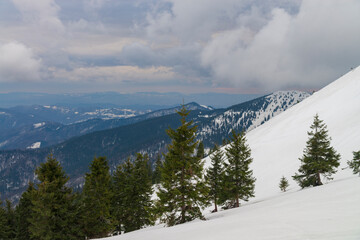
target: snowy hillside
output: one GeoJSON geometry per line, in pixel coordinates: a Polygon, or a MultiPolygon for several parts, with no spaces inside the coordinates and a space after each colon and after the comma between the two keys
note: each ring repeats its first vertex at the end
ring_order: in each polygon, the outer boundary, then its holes
{"type": "Polygon", "coordinates": [[[257,178],[255,192],[256,197],[238,209],[223,211],[216,214],[207,214],[208,221],[197,221],[170,228],[165,228],[157,226],[112,238],[115,239],[139,240],[146,239],[195,239],[235,239],[262,240],[267,239],[302,240],[307,239],[318,240],[322,239],[353,240],[360,240],[360,178],[353,175],[347,167],[346,161],[352,159],[352,151],[360,151],[360,67],[352,71],[293,107],[262,125],[247,134],[248,143],[252,150],[254,176],[257,178]],[[299,160],[308,138],[307,133],[316,113],[327,124],[334,148],[341,154],[341,164],[338,172],[335,176],[335,180],[319,187],[300,190],[291,177],[297,170],[300,164],[299,160]],[[281,193],[278,187],[280,179],[283,175],[290,180],[290,192],[281,193]]]}

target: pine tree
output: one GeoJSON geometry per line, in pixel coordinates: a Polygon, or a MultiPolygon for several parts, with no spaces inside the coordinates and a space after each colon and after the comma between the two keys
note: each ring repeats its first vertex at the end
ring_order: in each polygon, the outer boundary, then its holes
{"type": "Polygon", "coordinates": [[[255,179],[252,175],[252,171],[249,166],[253,160],[251,157],[251,151],[249,147],[246,143],[245,133],[238,134],[232,131],[232,136],[230,145],[226,149],[226,154],[228,162],[225,166],[225,184],[227,199],[231,201],[228,207],[240,207],[239,199],[240,200],[248,201],[249,197],[254,197],[255,179]]]}
{"type": "Polygon", "coordinates": [[[129,159],[123,164],[118,167],[114,174],[113,181],[113,189],[114,193],[113,198],[112,213],[113,215],[117,233],[134,231],[142,228],[145,226],[153,224],[152,201],[151,202],[152,188],[151,180],[147,171],[148,161],[149,161],[147,157],[137,153],[137,157],[133,165],[129,159]]]}
{"type": "Polygon", "coordinates": [[[0,239],[3,240],[7,239],[9,229],[8,226],[6,216],[6,212],[2,205],[2,201],[0,199],[0,239]]]}
{"type": "Polygon", "coordinates": [[[328,132],[326,124],[318,117],[317,113],[314,118],[313,124],[310,126],[311,130],[308,134],[309,138],[303,155],[299,160],[301,161],[301,165],[298,171],[300,171],[293,176],[293,179],[299,183],[300,187],[317,186],[322,185],[321,176],[322,174],[326,179],[331,180],[331,175],[336,173],[337,169],[336,169],[339,165],[340,155],[336,153],[333,147],[330,146],[330,142],[331,138],[328,136],[328,132]]]}
{"type": "Polygon", "coordinates": [[[283,176],[280,181],[279,186],[279,187],[281,191],[286,192],[287,189],[289,185],[288,180],[283,176]]]}
{"type": "Polygon", "coordinates": [[[205,157],[205,153],[204,146],[203,142],[201,141],[198,145],[196,156],[197,158],[202,159],[205,157]]]}
{"type": "Polygon", "coordinates": [[[158,208],[162,215],[161,219],[169,226],[187,222],[197,218],[204,219],[200,209],[208,204],[207,196],[208,190],[203,179],[203,164],[201,160],[194,155],[197,144],[195,140],[196,134],[196,126],[194,126],[192,121],[187,122],[186,118],[189,113],[184,106],[178,113],[181,118],[181,125],[176,130],[170,129],[167,132],[172,141],[168,148],[168,152],[165,157],[165,159],[161,173],[162,175],[161,186],[158,192],[159,201],[158,208]]]}
{"type": "Polygon", "coordinates": [[[352,161],[348,161],[348,164],[351,169],[352,169],[354,174],[359,174],[360,177],[360,151],[356,151],[358,152],[353,152],[353,159],[352,161]]]}
{"type": "Polygon", "coordinates": [[[17,225],[16,234],[16,239],[19,240],[27,240],[32,239],[31,236],[30,229],[29,229],[31,224],[30,220],[30,216],[33,215],[33,206],[32,201],[33,197],[32,194],[34,194],[35,189],[34,184],[30,182],[28,188],[22,195],[20,199],[19,203],[16,207],[16,227],[17,225]]]}
{"type": "Polygon", "coordinates": [[[7,235],[7,239],[15,239],[16,233],[16,221],[15,212],[11,202],[12,201],[6,200],[6,206],[5,206],[7,226],[8,230],[7,235]]]}
{"type": "Polygon", "coordinates": [[[112,224],[110,215],[111,195],[111,176],[110,176],[108,163],[105,157],[95,157],[90,166],[90,173],[85,174],[85,183],[83,191],[83,215],[84,231],[87,238],[99,238],[108,236],[112,228],[112,224]]]}
{"type": "Polygon", "coordinates": [[[152,177],[152,183],[155,184],[156,184],[160,183],[161,179],[161,169],[163,166],[163,162],[162,162],[160,154],[157,157],[155,164],[155,165],[152,177]]]}
{"type": "Polygon", "coordinates": [[[218,147],[220,146],[215,145],[212,154],[210,155],[211,163],[211,167],[207,168],[206,179],[209,186],[209,196],[213,199],[214,203],[214,208],[213,212],[218,212],[217,205],[222,202],[220,201],[219,203],[219,200],[223,191],[224,177],[224,154],[220,148],[218,147]]]}
{"type": "Polygon", "coordinates": [[[79,239],[78,233],[74,227],[74,223],[76,223],[76,216],[74,216],[71,207],[73,200],[72,190],[65,186],[69,178],[68,178],[57,160],[50,155],[45,163],[42,163],[35,171],[37,177],[40,182],[37,186],[37,188],[31,195],[31,203],[33,205],[29,222],[31,223],[29,229],[31,238],[40,240],[44,239],[79,239]]]}

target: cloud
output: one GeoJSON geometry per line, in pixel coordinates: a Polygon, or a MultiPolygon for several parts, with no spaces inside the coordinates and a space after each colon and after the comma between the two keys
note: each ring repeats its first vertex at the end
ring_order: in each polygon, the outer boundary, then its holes
{"type": "Polygon", "coordinates": [[[257,31],[242,26],[226,31],[217,33],[206,45],[202,53],[202,63],[212,69],[214,76],[214,81],[218,83],[223,81],[238,86],[253,86],[264,89],[275,90],[282,88],[318,88],[337,78],[340,74],[345,72],[355,65],[360,64],[360,32],[355,29],[360,29],[360,2],[355,0],[338,1],[334,0],[303,0],[299,12],[293,15],[282,9],[277,8],[273,10],[269,22],[257,31]]]}
{"type": "Polygon", "coordinates": [[[36,25],[54,33],[54,32],[63,33],[65,30],[65,28],[58,16],[58,12],[60,11],[60,7],[56,4],[55,0],[35,0],[37,1],[29,0],[11,0],[16,7],[22,14],[23,18],[26,23],[36,24],[36,25]]]}
{"type": "Polygon", "coordinates": [[[40,81],[41,60],[35,57],[32,50],[24,45],[20,43],[16,42],[12,42],[2,45],[0,43],[0,82],[29,81],[40,81]]]}
{"type": "Polygon", "coordinates": [[[158,67],[154,67],[140,68],[136,66],[105,66],[103,67],[82,67],[76,68],[70,71],[62,69],[53,69],[53,76],[57,79],[62,79],[66,81],[79,81],[88,82],[111,83],[115,83],[131,81],[132,82],[145,83],[150,81],[155,82],[159,82],[166,81],[175,77],[175,75],[171,68],[162,66],[158,67]]]}

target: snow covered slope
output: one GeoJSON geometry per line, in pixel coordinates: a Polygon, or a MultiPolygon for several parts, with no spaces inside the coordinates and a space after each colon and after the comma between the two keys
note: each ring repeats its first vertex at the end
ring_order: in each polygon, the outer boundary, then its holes
{"type": "Polygon", "coordinates": [[[255,203],[247,204],[237,209],[229,210],[207,215],[207,221],[196,221],[168,228],[165,228],[160,225],[125,234],[121,236],[103,239],[116,240],[157,240],[161,239],[182,240],[289,240],[360,240],[360,208],[357,207],[360,200],[360,179],[357,177],[351,177],[340,181],[335,181],[331,183],[320,187],[307,189],[300,191],[293,191],[284,193],[278,197],[255,203]]]}
{"type": "Polygon", "coordinates": [[[360,178],[353,175],[349,169],[342,169],[347,167],[346,161],[352,159],[352,151],[360,151],[360,66],[311,96],[257,128],[247,134],[248,143],[251,148],[254,161],[251,166],[257,179],[255,191],[255,197],[238,209],[224,211],[214,214],[207,214],[208,221],[196,221],[170,228],[165,228],[157,226],[130,233],[113,239],[141,240],[162,239],[185,239],[189,240],[212,239],[277,240],[302,240],[306,239],[317,240],[360,240],[360,178]],[[319,187],[300,190],[291,177],[297,170],[300,163],[299,159],[308,139],[307,133],[316,113],[328,126],[329,134],[332,138],[332,145],[341,155],[341,164],[338,172],[335,176],[335,180],[319,187]],[[290,180],[290,191],[286,193],[281,193],[278,187],[280,179],[283,175],[290,180]]]}
{"type": "Polygon", "coordinates": [[[350,169],[340,170],[347,167],[346,162],[352,158],[352,151],[356,151],[360,150],[360,67],[358,67],[314,94],[300,103],[275,117],[268,122],[254,130],[249,132],[247,136],[248,143],[252,150],[253,164],[254,174],[257,179],[255,193],[257,198],[269,197],[278,191],[278,184],[282,174],[289,179],[291,186],[296,186],[295,182],[292,181],[291,177],[298,169],[300,162],[297,158],[301,157],[308,138],[307,131],[309,131],[315,114],[318,113],[320,118],[327,124],[329,134],[332,138],[331,144],[341,155],[341,164],[335,179],[351,175],[350,169]]]}

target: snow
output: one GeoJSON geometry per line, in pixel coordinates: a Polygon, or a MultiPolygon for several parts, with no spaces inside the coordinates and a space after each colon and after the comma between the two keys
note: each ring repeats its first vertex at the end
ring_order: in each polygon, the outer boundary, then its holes
{"type": "Polygon", "coordinates": [[[27,147],[27,149],[36,149],[40,148],[41,144],[41,142],[36,142],[31,145],[32,146],[27,147]]]}
{"type": "Polygon", "coordinates": [[[43,123],[39,123],[33,124],[34,129],[35,128],[38,128],[44,126],[45,124],[45,122],[41,122],[43,123]]]}
{"type": "Polygon", "coordinates": [[[358,240],[360,236],[360,208],[357,207],[360,200],[360,178],[356,177],[351,177],[339,181],[335,181],[324,186],[297,191],[293,190],[285,193],[279,193],[278,196],[267,200],[244,205],[237,209],[229,210],[207,215],[208,221],[197,221],[168,228],[165,228],[160,225],[144,229],[116,237],[105,238],[111,240],[146,240],[170,239],[173,240],[189,240],[193,239],[200,240],[216,240],[220,239],[233,240],[309,240],[358,240]]]}
{"type": "MultiPolygon", "coordinates": [[[[218,239],[269,240],[360,240],[360,178],[352,174],[351,170],[347,168],[346,162],[352,158],[352,152],[360,150],[360,66],[301,102],[273,118],[264,124],[247,133],[248,144],[252,150],[252,156],[254,160],[251,167],[257,180],[255,190],[256,197],[245,203],[239,208],[206,215],[207,221],[199,220],[169,228],[159,225],[108,239],[147,240],[169,239],[206,240],[218,239]],[[298,159],[302,154],[308,138],[307,132],[316,113],[327,124],[332,145],[341,155],[341,164],[333,181],[325,182],[323,186],[301,190],[291,177],[298,170],[300,163],[298,159]],[[290,191],[281,193],[278,186],[281,176],[286,176],[290,184],[290,191]]],[[[206,166],[210,160],[206,157],[206,166]]]]}

